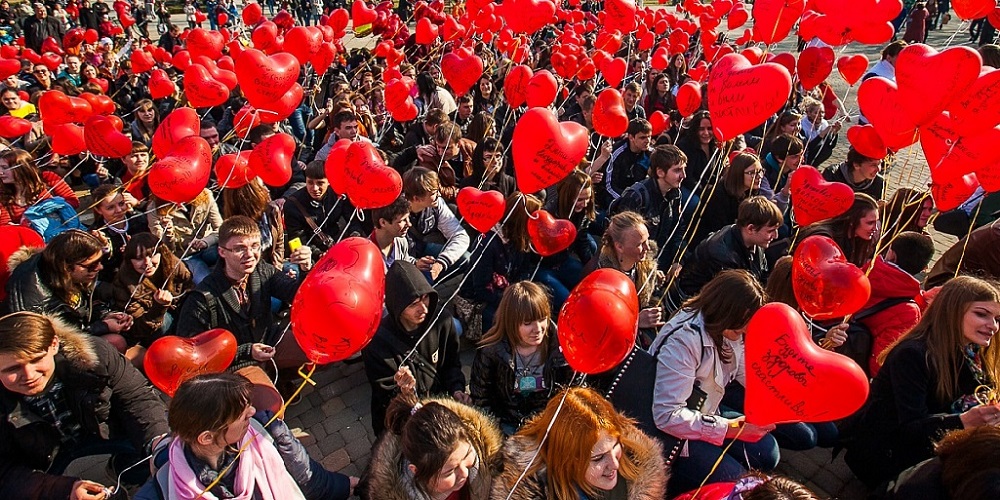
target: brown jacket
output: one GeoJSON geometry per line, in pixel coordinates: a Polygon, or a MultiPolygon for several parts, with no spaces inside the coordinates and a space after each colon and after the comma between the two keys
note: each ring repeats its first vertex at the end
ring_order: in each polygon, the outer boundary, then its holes
{"type": "Polygon", "coordinates": [[[151,278],[140,277],[132,267],[131,262],[126,259],[112,284],[113,301],[117,310],[123,310],[134,318],[133,327],[125,334],[131,344],[141,344],[147,347],[158,335],[162,327],[165,314],[169,311],[176,311],[184,293],[194,288],[191,274],[186,265],[170,252],[166,245],[161,245],[159,251],[161,255],[160,267],[151,278]],[[171,305],[163,305],[153,300],[153,294],[161,288],[170,292],[175,297],[171,305]]]}

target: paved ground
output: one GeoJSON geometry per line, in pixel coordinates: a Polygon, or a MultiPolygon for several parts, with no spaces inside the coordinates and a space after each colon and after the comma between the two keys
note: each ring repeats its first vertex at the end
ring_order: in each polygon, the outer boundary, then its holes
{"type": "MultiPolygon", "coordinates": [[[[361,363],[351,364],[338,363],[316,374],[316,387],[306,387],[301,403],[288,408],[286,422],[303,436],[303,441],[312,456],[321,461],[329,469],[358,476],[368,463],[375,438],[370,430],[369,389],[361,363]]],[[[817,449],[806,452],[783,451],[778,471],[803,482],[822,497],[845,499],[860,499],[865,497],[865,488],[849,471],[841,456],[832,461],[830,450],[817,449]]],[[[927,180],[926,163],[918,146],[900,152],[896,163],[888,173],[889,190],[904,186],[925,188],[927,180]]],[[[105,477],[104,466],[105,456],[87,460],[80,460],[70,471],[109,485],[112,481],[105,477]]],[[[838,96],[845,99],[847,109],[856,114],[856,87],[848,92],[845,82],[835,73],[830,79],[838,96]]],[[[931,32],[929,44],[939,48],[945,47],[960,26],[954,15],[952,23],[943,30],[931,32]]],[[[873,64],[877,61],[879,47],[851,45],[837,54],[866,53],[873,64]]],[[[945,235],[933,234],[939,254],[955,242],[955,238],[945,235]]],[[[842,135],[838,148],[830,162],[838,161],[846,154],[848,142],[842,135]]],[[[467,375],[474,353],[472,347],[464,346],[463,359],[467,375]]],[[[775,52],[794,51],[794,41],[780,43],[775,52]]],[[[963,32],[953,38],[959,42],[967,42],[967,35],[963,32]]],[[[184,25],[182,16],[174,16],[174,23],[184,25]]],[[[356,40],[351,44],[360,44],[367,40],[356,40]]]]}

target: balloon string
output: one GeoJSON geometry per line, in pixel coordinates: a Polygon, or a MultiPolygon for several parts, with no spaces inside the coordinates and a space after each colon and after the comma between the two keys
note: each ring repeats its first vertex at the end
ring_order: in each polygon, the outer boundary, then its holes
{"type": "Polygon", "coordinates": [[[719,457],[715,462],[708,473],[702,481],[692,497],[693,499],[697,499],[700,492],[714,472],[716,471],[725,457],[728,451],[737,441],[746,427],[745,425],[740,425],[736,435],[732,439],[722,450],[719,457]]]}
{"type": "Polygon", "coordinates": [[[971,234],[975,226],[975,222],[979,217],[983,202],[980,202],[977,206],[975,214],[972,218],[972,223],[969,225],[969,229],[967,234],[963,241],[962,252],[953,277],[957,277],[959,275],[969,241],[971,238],[971,234]]]}

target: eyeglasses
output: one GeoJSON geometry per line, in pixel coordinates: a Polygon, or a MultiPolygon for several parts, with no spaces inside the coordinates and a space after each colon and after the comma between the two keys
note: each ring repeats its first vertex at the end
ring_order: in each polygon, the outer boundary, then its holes
{"type": "Polygon", "coordinates": [[[256,254],[261,252],[262,246],[259,242],[250,246],[242,245],[230,248],[219,246],[228,251],[238,255],[246,255],[250,253],[256,254]]]}
{"type": "Polygon", "coordinates": [[[763,175],[764,171],[762,170],[748,170],[744,172],[744,175],[756,177],[763,175]]]}
{"type": "Polygon", "coordinates": [[[37,69],[32,71],[35,74],[47,74],[50,72],[46,69],[37,69]]]}
{"type": "Polygon", "coordinates": [[[102,264],[100,260],[98,260],[88,264],[80,263],[75,264],[89,272],[94,272],[98,271],[102,264]]]}

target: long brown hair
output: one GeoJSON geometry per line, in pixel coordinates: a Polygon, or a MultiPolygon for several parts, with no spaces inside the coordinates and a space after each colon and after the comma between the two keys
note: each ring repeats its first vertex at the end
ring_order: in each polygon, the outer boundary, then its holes
{"type": "Polygon", "coordinates": [[[39,268],[46,285],[56,297],[68,304],[73,305],[86,290],[87,285],[75,283],[72,279],[71,274],[74,266],[82,263],[96,255],[101,255],[104,248],[103,243],[95,236],[82,230],[70,230],[59,234],[50,241],[40,255],[39,268]]]}
{"type": "Polygon", "coordinates": [[[568,219],[573,215],[574,207],[579,196],[586,188],[592,188],[591,196],[584,211],[584,217],[594,221],[596,216],[595,199],[595,195],[593,191],[593,185],[591,177],[585,172],[577,168],[572,171],[564,180],[560,182],[557,189],[558,197],[558,202],[557,207],[558,214],[553,214],[561,218],[568,219]]]}
{"type": "Polygon", "coordinates": [[[473,444],[465,425],[461,418],[450,409],[437,402],[431,402],[418,406],[418,400],[412,392],[403,392],[395,397],[390,403],[386,413],[386,427],[394,434],[398,436],[403,457],[415,467],[414,482],[421,491],[428,495],[428,486],[460,443],[464,441],[473,444]]]}
{"type": "Polygon", "coordinates": [[[859,238],[854,234],[862,218],[869,213],[878,211],[878,203],[869,195],[862,193],[855,193],[855,199],[850,209],[846,212],[836,217],[817,222],[803,228],[796,240],[800,242],[809,236],[816,234],[822,234],[831,237],[841,249],[849,262],[861,267],[872,258],[878,241],[877,237],[867,240],[859,238]]]}
{"type": "Polygon", "coordinates": [[[614,409],[611,404],[590,388],[571,387],[550,399],[545,409],[521,428],[516,434],[541,443],[551,423],[551,430],[541,446],[538,459],[532,465],[528,473],[537,473],[543,466],[547,472],[546,497],[562,499],[578,498],[581,490],[590,498],[596,498],[598,493],[585,479],[586,470],[590,463],[592,448],[597,442],[602,431],[619,440],[622,448],[619,472],[624,480],[635,481],[641,472],[638,463],[647,458],[643,454],[653,453],[653,450],[644,449],[630,437],[639,430],[634,429],[634,422],[614,409]]]}
{"type": "Polygon", "coordinates": [[[725,344],[723,334],[724,330],[738,330],[744,328],[752,317],[767,301],[767,295],[760,283],[746,270],[730,269],[721,272],[705,285],[697,295],[684,302],[682,308],[700,313],[702,315],[706,332],[712,340],[723,361],[730,362],[733,353],[728,349],[723,348],[725,344]]]}
{"type": "Polygon", "coordinates": [[[793,290],[791,276],[793,260],[793,256],[787,255],[778,259],[775,263],[767,280],[765,290],[770,302],[778,302],[786,304],[799,311],[799,306],[793,290]]]}
{"type": "MultiPolygon", "coordinates": [[[[935,397],[942,403],[949,403],[957,398],[959,373],[963,362],[962,348],[969,343],[963,333],[963,322],[972,302],[986,301],[991,302],[1000,302],[1000,289],[996,283],[969,276],[958,276],[945,283],[936,297],[915,326],[877,356],[878,364],[883,364],[894,348],[906,339],[917,339],[926,342],[927,348],[926,358],[930,369],[936,376],[935,397]]],[[[987,379],[986,384],[997,384],[1000,380],[1000,347],[997,342],[992,342],[981,350],[982,368],[987,379]]]]}
{"type": "Polygon", "coordinates": [[[530,249],[530,239],[528,235],[527,226],[529,215],[540,209],[543,205],[535,196],[515,191],[506,200],[505,220],[502,229],[503,237],[518,251],[525,252],[530,249]],[[520,203],[523,196],[523,205],[520,203]]]}
{"type": "Polygon", "coordinates": [[[918,222],[924,204],[930,202],[933,207],[933,202],[928,193],[909,188],[902,187],[896,191],[885,208],[882,219],[883,237],[890,238],[905,231],[924,232],[924,227],[919,227],[918,222]]]}
{"type": "Polygon", "coordinates": [[[735,155],[727,169],[721,181],[723,187],[727,193],[739,200],[746,198],[751,190],[747,189],[745,185],[745,171],[756,164],[760,164],[759,158],[752,153],[742,152],[735,155]]]}
{"type": "Polygon", "coordinates": [[[5,207],[13,203],[19,188],[26,203],[30,205],[36,202],[42,194],[46,191],[47,187],[35,165],[35,161],[32,154],[22,149],[14,148],[0,153],[0,159],[6,161],[14,179],[14,184],[0,184],[0,201],[5,207]]]}
{"type": "MultiPolygon", "coordinates": [[[[522,324],[534,321],[543,320],[548,321],[551,317],[551,311],[549,298],[542,286],[530,281],[522,281],[509,286],[504,292],[496,312],[494,324],[484,336],[480,343],[481,346],[488,346],[506,339],[512,349],[517,347],[520,343],[518,334],[519,328],[522,324]]],[[[543,359],[547,356],[547,342],[543,341],[541,348],[543,359]]],[[[550,332],[546,329],[546,340],[550,332]]]]}
{"type": "Polygon", "coordinates": [[[227,218],[241,215],[249,217],[255,220],[259,220],[263,214],[271,200],[268,190],[259,182],[256,179],[239,188],[222,190],[223,210],[223,216],[227,218]]]}

